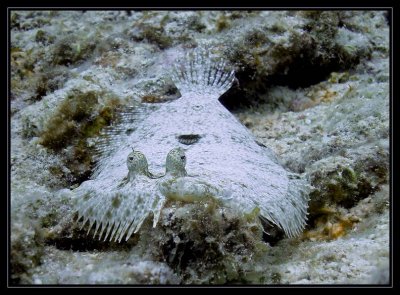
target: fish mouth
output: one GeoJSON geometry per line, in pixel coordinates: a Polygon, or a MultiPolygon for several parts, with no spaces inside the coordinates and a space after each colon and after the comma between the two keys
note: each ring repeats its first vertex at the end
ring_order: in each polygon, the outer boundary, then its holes
{"type": "Polygon", "coordinates": [[[198,142],[200,140],[201,136],[197,134],[185,134],[183,135],[179,135],[177,138],[180,143],[187,145],[191,145],[198,142]]]}

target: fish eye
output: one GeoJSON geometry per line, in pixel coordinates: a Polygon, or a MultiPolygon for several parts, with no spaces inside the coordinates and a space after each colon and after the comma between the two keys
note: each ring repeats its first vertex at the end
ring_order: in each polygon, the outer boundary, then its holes
{"type": "Polygon", "coordinates": [[[132,161],[134,159],[133,156],[129,156],[129,160],[132,161]]]}
{"type": "Polygon", "coordinates": [[[180,157],[182,160],[186,159],[186,155],[185,157],[184,155],[180,157]]]}

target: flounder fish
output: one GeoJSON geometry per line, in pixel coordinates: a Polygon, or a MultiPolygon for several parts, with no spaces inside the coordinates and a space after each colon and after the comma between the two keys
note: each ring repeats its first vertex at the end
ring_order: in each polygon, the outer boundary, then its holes
{"type": "Polygon", "coordinates": [[[212,57],[207,51],[198,49],[190,52],[182,59],[177,61],[172,74],[172,79],[181,93],[181,97],[173,101],[156,104],[142,104],[121,113],[121,119],[118,125],[108,128],[102,135],[96,147],[101,155],[98,160],[91,180],[85,181],[75,190],[79,219],[83,219],[82,227],[89,221],[89,231],[95,224],[95,234],[99,231],[99,239],[103,238],[117,241],[128,240],[131,235],[139,230],[143,222],[149,215],[153,214],[153,227],[157,225],[162,208],[168,199],[192,202],[209,197],[215,198],[224,206],[237,209],[240,215],[258,211],[260,218],[266,220],[282,229],[290,237],[298,235],[304,228],[307,216],[309,184],[298,175],[286,171],[279,163],[270,149],[257,143],[254,137],[218,100],[233,84],[235,77],[231,66],[221,58],[212,57]]]}

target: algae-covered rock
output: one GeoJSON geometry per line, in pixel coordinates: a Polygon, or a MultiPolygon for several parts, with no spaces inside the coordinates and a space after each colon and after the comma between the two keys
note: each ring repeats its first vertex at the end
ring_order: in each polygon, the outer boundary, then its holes
{"type": "Polygon", "coordinates": [[[11,229],[10,269],[11,273],[11,282],[16,284],[31,283],[31,280],[29,274],[30,270],[41,264],[42,257],[44,253],[44,245],[43,238],[41,234],[40,225],[34,222],[25,220],[17,221],[15,217],[11,229]]]}
{"type": "Polygon", "coordinates": [[[144,259],[128,252],[123,251],[87,252],[76,252],[59,250],[49,245],[45,250],[48,254],[44,260],[42,265],[37,268],[37,272],[32,277],[34,284],[113,284],[119,285],[123,284],[138,285],[180,284],[180,280],[166,264],[144,259]]]}
{"type": "Polygon", "coordinates": [[[202,202],[190,204],[172,203],[163,210],[160,220],[160,226],[154,229],[148,227],[142,230],[137,247],[155,259],[166,263],[178,274],[185,283],[193,284],[262,283],[263,275],[261,271],[256,271],[252,268],[264,254],[268,252],[268,247],[262,240],[262,232],[259,225],[259,221],[256,212],[244,218],[237,212],[221,207],[214,201],[210,199],[202,202]],[[150,243],[156,247],[147,248],[150,243]]]}
{"type": "Polygon", "coordinates": [[[51,153],[55,153],[61,156],[69,175],[64,175],[65,170],[63,166],[58,165],[55,163],[48,168],[58,178],[69,178],[73,179],[72,183],[88,177],[93,161],[93,147],[91,147],[89,139],[99,135],[101,130],[106,126],[110,125],[115,116],[116,111],[121,103],[119,98],[115,94],[90,90],[86,92],[75,89],[66,94],[66,97],[57,101],[46,99],[42,101],[40,105],[34,105],[23,113],[22,122],[24,122],[23,129],[23,134],[27,137],[38,136],[37,143],[44,147],[51,153]],[[46,112],[36,115],[33,113],[42,108],[46,112]],[[49,109],[47,102],[57,105],[54,109],[49,109]]]}

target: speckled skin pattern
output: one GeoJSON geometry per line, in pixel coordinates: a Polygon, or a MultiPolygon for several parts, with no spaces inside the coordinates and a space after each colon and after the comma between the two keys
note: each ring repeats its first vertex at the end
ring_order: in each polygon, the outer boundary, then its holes
{"type": "Polygon", "coordinates": [[[307,213],[308,189],[307,182],[288,172],[278,163],[270,150],[257,144],[252,134],[218,101],[219,97],[231,87],[235,76],[222,59],[215,61],[203,51],[195,51],[178,62],[174,71],[173,80],[183,96],[173,101],[161,104],[157,110],[149,112],[137,110],[143,117],[132,126],[123,122],[118,128],[122,130],[135,127],[132,133],[121,132],[119,136],[114,136],[101,147],[105,153],[110,145],[112,153],[100,159],[92,180],[83,183],[76,191],[78,195],[78,212],[92,224],[96,221],[96,225],[110,228],[114,225],[115,236],[120,240],[127,229],[137,231],[147,214],[154,213],[153,223],[156,227],[159,215],[166,198],[174,198],[190,201],[211,196],[221,201],[223,205],[238,209],[238,213],[249,213],[259,209],[260,215],[284,230],[289,237],[299,234],[304,227],[307,213]],[[121,182],[128,173],[126,161],[133,149],[146,155],[152,175],[162,175],[154,180],[143,172],[122,186],[121,182]],[[186,172],[173,174],[180,169],[174,164],[165,160],[166,155],[175,148],[180,148],[185,150],[175,151],[180,156],[185,155],[186,172]],[[123,210],[114,209],[109,204],[116,195],[120,196],[123,210]],[[190,141],[180,140],[183,136],[196,138],[190,141]],[[93,208],[91,212],[84,212],[82,208],[93,208]],[[90,197],[82,197],[90,191],[90,197]],[[110,208],[114,210],[106,216],[110,208]],[[129,226],[133,222],[135,227],[129,226]]]}
{"type": "Polygon", "coordinates": [[[135,181],[135,177],[139,174],[144,175],[150,178],[154,178],[154,176],[149,172],[148,167],[148,163],[146,158],[144,154],[138,151],[133,151],[128,155],[127,160],[127,167],[129,172],[128,173],[127,181],[131,181],[131,182],[135,181]]]}

